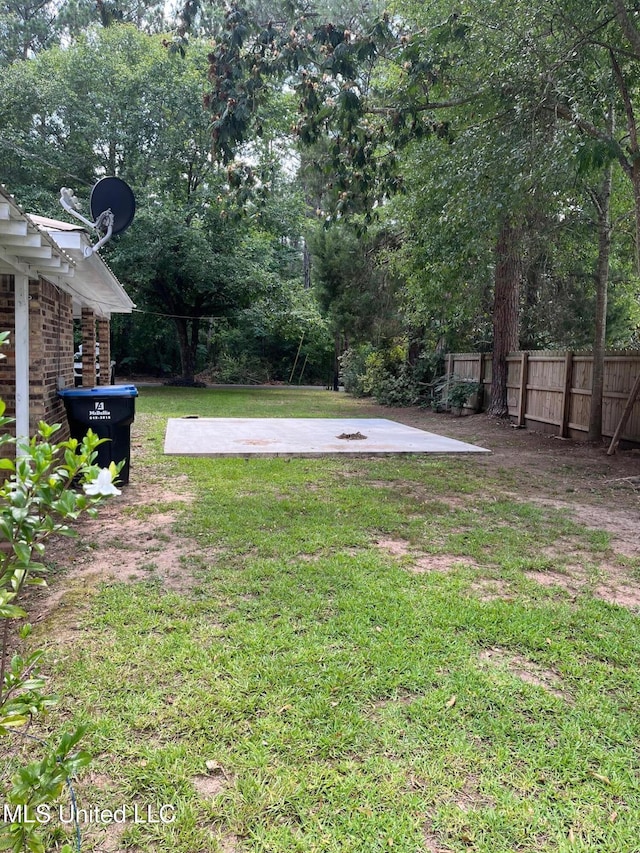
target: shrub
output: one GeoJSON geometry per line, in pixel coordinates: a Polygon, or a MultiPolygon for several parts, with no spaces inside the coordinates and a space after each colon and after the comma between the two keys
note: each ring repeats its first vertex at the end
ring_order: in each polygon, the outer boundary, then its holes
{"type": "Polygon", "coordinates": [[[393,342],[385,348],[376,350],[370,353],[366,361],[366,367],[363,383],[365,391],[373,396],[379,404],[392,406],[408,406],[418,404],[421,400],[421,389],[416,376],[415,366],[408,362],[408,344],[403,338],[393,342]]]}
{"type": "Polygon", "coordinates": [[[224,350],[220,355],[216,368],[211,370],[211,376],[215,378],[216,382],[223,384],[267,384],[272,380],[271,367],[268,361],[252,353],[238,353],[234,354],[224,350]]]}
{"type": "Polygon", "coordinates": [[[442,357],[435,353],[420,353],[415,360],[409,360],[409,347],[405,339],[396,339],[389,346],[377,348],[368,343],[348,349],[340,358],[342,383],[346,391],[357,397],[372,396],[380,405],[399,406],[424,405],[429,403],[432,397],[434,378],[442,368],[442,357]]]}
{"type": "Polygon", "coordinates": [[[367,368],[367,361],[370,355],[374,352],[374,348],[369,344],[363,344],[356,347],[347,349],[340,358],[340,372],[341,382],[347,392],[356,397],[362,397],[369,393],[365,390],[364,383],[364,379],[367,368]]]}
{"type": "Polygon", "coordinates": [[[481,392],[482,386],[480,382],[454,374],[441,376],[435,383],[432,405],[435,410],[461,409],[465,406],[472,396],[481,392]]]}

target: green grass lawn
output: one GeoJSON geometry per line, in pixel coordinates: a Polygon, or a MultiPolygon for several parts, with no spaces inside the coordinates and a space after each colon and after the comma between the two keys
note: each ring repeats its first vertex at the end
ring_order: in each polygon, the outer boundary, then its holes
{"type": "MultiPolygon", "coordinates": [[[[162,458],[162,437],[167,416],[358,416],[358,402],[336,393],[286,390],[198,391],[143,388],[138,402],[131,482],[148,482],[149,506],[130,509],[153,523],[155,491],[179,482],[192,496],[166,531],[167,539],[191,542],[195,551],[181,562],[185,590],[168,589],[152,566],[147,580],[108,584],[75,599],[73,642],[55,639],[68,611],[55,614],[42,630],[51,637],[49,667],[61,704],[50,726],[89,722],[86,746],[95,756],[91,774],[77,784],[84,802],[115,808],[127,804],[176,806],[173,824],[127,823],[108,849],[184,853],[247,851],[458,853],[640,851],[640,715],[640,637],[638,615],[602,601],[588,589],[579,593],[535,582],[527,572],[564,571],[566,551],[579,552],[596,577],[602,556],[615,560],[607,535],[579,527],[565,513],[503,496],[507,473],[491,472],[474,458],[218,459],[162,458]]],[[[91,829],[83,849],[98,849],[105,839],[91,829]]]]}
{"type": "Polygon", "coordinates": [[[317,390],[292,388],[283,386],[255,389],[249,387],[211,390],[159,387],[141,387],[136,411],[166,417],[179,417],[191,414],[207,417],[347,417],[354,415],[355,401],[346,394],[329,393],[321,388],[317,390]]]}

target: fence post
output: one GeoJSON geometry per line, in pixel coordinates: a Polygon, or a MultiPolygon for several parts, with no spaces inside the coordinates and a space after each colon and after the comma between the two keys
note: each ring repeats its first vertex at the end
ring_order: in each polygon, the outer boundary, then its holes
{"type": "Polygon", "coordinates": [[[521,373],[518,404],[517,427],[525,427],[525,420],[527,397],[528,367],[528,352],[524,351],[521,356],[521,373]]]}
{"type": "Polygon", "coordinates": [[[446,376],[445,396],[446,404],[446,410],[449,411],[449,398],[451,381],[451,377],[453,373],[454,357],[453,353],[448,353],[447,357],[446,376]]]}
{"type": "Polygon", "coordinates": [[[573,365],[573,351],[566,352],[565,365],[564,386],[562,399],[560,433],[560,437],[567,437],[568,433],[568,428],[570,409],[572,381],[573,365]]]}
{"type": "Polygon", "coordinates": [[[447,378],[451,376],[453,372],[454,356],[452,353],[447,353],[447,368],[446,372],[447,378]]]}

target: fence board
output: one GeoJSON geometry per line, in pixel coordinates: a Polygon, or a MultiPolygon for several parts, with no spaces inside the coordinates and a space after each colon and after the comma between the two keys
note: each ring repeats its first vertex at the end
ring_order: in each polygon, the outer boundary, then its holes
{"type": "MultiPolygon", "coordinates": [[[[522,427],[529,422],[558,427],[561,433],[567,433],[576,438],[586,438],[588,430],[593,372],[593,359],[591,353],[584,352],[571,354],[563,351],[513,352],[508,357],[507,397],[510,416],[522,427]]],[[[640,351],[609,351],[605,356],[603,406],[603,437],[612,437],[636,378],[640,372],[640,351]]],[[[484,409],[489,406],[492,362],[490,354],[460,353],[450,354],[447,360],[448,372],[482,382],[485,388],[484,409]]],[[[634,406],[621,439],[640,443],[640,398],[634,406]]]]}
{"type": "Polygon", "coordinates": [[[483,359],[482,354],[473,353],[453,354],[453,368],[451,372],[462,378],[476,381],[480,381],[482,364],[483,359]]]}

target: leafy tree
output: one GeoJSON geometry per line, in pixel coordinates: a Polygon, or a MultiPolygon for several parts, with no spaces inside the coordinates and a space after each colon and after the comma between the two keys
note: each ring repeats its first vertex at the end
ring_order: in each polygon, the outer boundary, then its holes
{"type": "Polygon", "coordinates": [[[130,26],[123,25],[105,30],[93,29],[68,48],[48,50],[27,63],[18,63],[7,70],[0,81],[0,119],[3,127],[0,165],[6,182],[22,199],[29,198],[36,186],[44,209],[60,211],[57,201],[61,182],[72,183],[79,198],[85,199],[95,180],[104,174],[116,174],[129,182],[136,191],[174,193],[185,201],[211,171],[207,122],[200,108],[205,79],[202,65],[204,50],[194,47],[191,60],[184,62],[167,54],[160,38],[149,37],[130,26]]]}
{"type": "Polygon", "coordinates": [[[216,330],[211,343],[218,351],[210,358],[212,378],[218,381],[251,383],[276,381],[298,383],[326,383],[333,370],[333,344],[327,321],[321,314],[313,292],[305,288],[300,278],[283,281],[274,280],[267,292],[248,307],[234,316],[233,323],[216,330]]]}
{"type": "MultiPolygon", "coordinates": [[[[381,15],[385,6],[383,0],[315,0],[315,2],[298,2],[290,0],[246,0],[242,5],[252,20],[262,27],[267,26],[269,22],[282,24],[303,17],[313,20],[331,20],[338,24],[351,26],[360,21],[381,15]]],[[[219,32],[229,8],[239,4],[221,4],[213,0],[188,0],[179,4],[175,12],[178,22],[177,31],[182,38],[188,35],[202,37],[208,37],[219,32]]]]}
{"type": "MultiPolygon", "coordinates": [[[[297,73],[301,117],[296,128],[300,143],[315,146],[322,137],[329,139],[326,148],[330,213],[328,221],[361,211],[366,223],[371,221],[373,208],[385,195],[401,189],[396,149],[421,138],[450,136],[449,121],[432,118],[435,111],[452,109],[460,99],[433,102],[429,91],[437,85],[443,91],[451,87],[451,55],[458,59],[466,48],[468,29],[457,24],[457,15],[451,16],[432,39],[425,58],[422,44],[408,46],[386,17],[361,37],[328,24],[316,27],[308,39],[302,19],[287,34],[270,24],[251,37],[249,30],[250,20],[245,10],[234,7],[228,15],[228,33],[209,55],[212,92],[206,103],[214,113],[213,128],[214,142],[221,158],[227,162],[252,129],[268,87],[265,75],[297,73]]],[[[500,235],[496,245],[503,254],[496,264],[494,344],[496,388],[491,402],[497,414],[506,409],[506,353],[517,346],[520,265],[515,258],[519,250],[520,225],[512,223],[513,214],[505,204],[494,229],[500,235]]],[[[495,96],[483,110],[495,108],[495,96]]]]}
{"type": "Polygon", "coordinates": [[[351,228],[336,226],[327,230],[320,226],[308,237],[313,259],[312,276],[320,308],[327,318],[334,342],[335,355],[334,376],[334,388],[338,383],[339,359],[345,350],[357,344],[369,341],[379,345],[402,332],[402,324],[397,311],[395,293],[398,282],[386,264],[381,262],[381,255],[392,236],[381,230],[376,234],[369,234],[367,240],[358,236],[351,228]]]}
{"type": "Polygon", "coordinates": [[[60,0],[4,0],[0,5],[0,66],[32,58],[44,50],[55,45],[72,43],[93,24],[99,24],[105,27],[115,24],[128,23],[147,33],[163,33],[170,27],[165,3],[154,0],[60,0]]]}
{"type": "MultiPolygon", "coordinates": [[[[516,126],[536,128],[545,146],[545,161],[554,164],[558,174],[592,172],[582,191],[594,201],[598,216],[599,259],[597,266],[598,293],[596,321],[596,368],[591,435],[598,431],[601,381],[605,334],[606,295],[611,239],[607,210],[611,179],[607,164],[615,157],[629,178],[637,201],[638,179],[634,165],[637,137],[633,104],[634,91],[633,82],[638,56],[629,53],[625,40],[633,41],[635,25],[623,2],[608,4],[546,4],[533,8],[523,3],[468,4],[459,21],[474,34],[474,55],[478,56],[478,44],[491,65],[485,64],[489,83],[485,91],[511,115],[516,126]],[[617,131],[611,116],[619,109],[626,117],[625,127],[617,131]],[[600,169],[599,190],[594,190],[591,179],[596,167],[600,169]],[[574,141],[570,148],[556,144],[568,135],[574,141]],[[567,121],[567,127],[561,127],[561,120],[567,121]]],[[[545,185],[567,201],[570,191],[552,173],[550,181],[545,177],[545,185]]],[[[505,268],[518,269],[520,262],[508,263],[505,268]]],[[[518,179],[524,172],[507,170],[518,179]]],[[[494,365],[497,337],[494,333],[494,365]]],[[[531,168],[523,174],[535,174],[531,168]]],[[[499,293],[496,277],[496,300],[499,293]]]]}
{"type": "Polygon", "coordinates": [[[112,256],[114,266],[119,270],[123,282],[130,285],[134,295],[149,309],[169,315],[175,327],[181,359],[182,383],[194,383],[201,330],[206,318],[221,318],[246,303],[252,294],[246,287],[246,278],[240,273],[237,248],[239,240],[238,226],[217,215],[210,214],[208,223],[194,217],[186,223],[180,210],[163,204],[163,208],[149,206],[138,213],[135,229],[124,234],[112,256]]]}
{"type": "Polygon", "coordinates": [[[39,200],[41,211],[59,216],[57,200],[62,178],[76,176],[80,198],[101,174],[115,174],[127,180],[135,191],[139,207],[134,229],[109,248],[109,257],[117,275],[132,286],[140,307],[170,315],[178,336],[183,380],[193,382],[202,316],[226,314],[247,302],[252,286],[239,280],[242,273],[250,275],[239,256],[238,225],[224,216],[225,174],[210,161],[210,137],[201,99],[204,86],[203,49],[196,46],[185,60],[168,54],[160,39],[145,35],[132,26],[120,25],[91,31],[71,47],[46,51],[30,62],[12,66],[0,85],[9,96],[3,107],[6,134],[14,143],[3,155],[8,184],[29,204],[39,200]],[[15,149],[25,153],[24,159],[15,159],[15,149]],[[18,104],[15,91],[23,93],[18,104]]]}
{"type": "Polygon", "coordinates": [[[637,264],[640,268],[640,170],[637,165],[640,154],[637,118],[637,75],[640,59],[640,33],[635,10],[622,0],[604,4],[572,3],[543,10],[540,16],[543,37],[530,52],[538,66],[539,76],[545,83],[539,101],[546,109],[575,128],[583,138],[578,152],[582,162],[592,166],[597,161],[604,171],[599,189],[589,191],[597,213],[599,242],[595,335],[594,340],[594,370],[589,432],[589,439],[599,438],[601,433],[607,294],[611,245],[610,201],[612,182],[612,163],[616,161],[630,182],[633,194],[636,226],[635,240],[637,264]],[[625,118],[619,129],[615,118],[617,112],[625,118]]]}
{"type": "MultiPolygon", "coordinates": [[[[632,185],[636,218],[636,229],[640,234],[640,169],[637,164],[640,151],[636,113],[637,86],[636,82],[640,52],[640,31],[632,5],[622,0],[611,0],[605,3],[586,2],[552,3],[529,14],[535,25],[526,53],[533,79],[538,79],[537,93],[540,97],[539,105],[558,119],[566,121],[578,131],[582,138],[577,153],[583,159],[615,159],[632,185]],[[616,124],[611,121],[611,106],[613,102],[615,112],[624,117],[624,121],[616,124]]],[[[524,88],[519,80],[513,95],[522,102],[524,88]]],[[[526,94],[532,95],[531,79],[526,94]]]]}
{"type": "MultiPolygon", "coordinates": [[[[619,36],[634,41],[629,14],[617,2],[615,10],[600,4],[594,15],[572,6],[469,2],[453,13],[445,2],[425,5],[404,1],[394,4],[397,14],[358,34],[302,18],[289,29],[271,24],[252,32],[250,16],[236,6],[229,11],[226,34],[217,42],[209,58],[213,88],[208,104],[214,115],[214,142],[221,157],[227,161],[259,121],[261,105],[272,80],[294,79],[301,112],[296,131],[302,145],[315,145],[324,138],[329,220],[360,213],[369,221],[377,203],[403,187],[398,150],[410,143],[415,147],[439,137],[456,144],[453,168],[463,159],[468,198],[474,190],[483,203],[473,205],[477,226],[494,235],[494,384],[491,407],[496,415],[506,412],[506,352],[518,345],[519,310],[523,288],[528,299],[536,288],[525,286],[536,261],[526,251],[540,242],[534,231],[551,220],[569,200],[566,178],[575,173],[575,160],[591,151],[573,131],[592,136],[620,156],[622,143],[603,132],[604,106],[616,92],[625,115],[632,150],[636,133],[630,119],[632,55],[625,57],[619,36]],[[577,98],[592,98],[591,106],[579,112],[568,106],[574,90],[577,98]],[[588,30],[589,19],[595,20],[597,32],[588,30]],[[605,48],[597,41],[604,32],[607,36],[605,48]],[[562,131],[559,118],[572,122],[562,131]],[[589,46],[583,58],[580,46],[589,46]]],[[[632,175],[633,150],[619,162],[632,175]]]]}
{"type": "Polygon", "coordinates": [[[72,2],[57,3],[53,0],[3,0],[0,4],[0,65],[6,65],[16,61],[28,59],[44,49],[57,43],[73,22],[89,14],[89,4],[82,0],[78,3],[72,2]]]}
{"type": "Polygon", "coordinates": [[[164,32],[167,28],[166,11],[166,3],[155,0],[95,0],[95,10],[100,23],[106,27],[120,23],[133,24],[140,30],[150,33],[164,32]]]}
{"type": "Polygon", "coordinates": [[[419,334],[425,348],[432,352],[461,351],[479,348],[486,351],[491,345],[492,262],[490,232],[482,218],[479,222],[480,193],[471,190],[459,162],[455,165],[450,143],[433,139],[408,151],[403,166],[406,192],[387,206],[389,218],[397,223],[400,244],[391,261],[399,278],[404,282],[401,292],[402,306],[406,321],[419,334]]]}
{"type": "Polygon", "coordinates": [[[24,59],[44,45],[52,37],[51,26],[52,20],[55,16],[52,3],[41,0],[28,4],[17,2],[13,0],[4,0],[0,6],[0,42],[2,46],[1,53],[3,65],[18,59],[24,59]]]}

